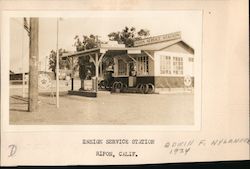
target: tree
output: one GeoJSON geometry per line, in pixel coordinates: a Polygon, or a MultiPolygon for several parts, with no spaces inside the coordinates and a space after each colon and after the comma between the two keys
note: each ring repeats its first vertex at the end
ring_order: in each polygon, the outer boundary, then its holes
{"type": "Polygon", "coordinates": [[[145,29],[141,29],[137,34],[138,34],[140,39],[143,38],[145,38],[149,36],[150,34],[149,30],[145,29]]]}
{"type": "Polygon", "coordinates": [[[134,27],[129,28],[129,27],[126,26],[122,31],[114,32],[110,32],[112,33],[108,34],[109,40],[113,41],[117,41],[120,44],[125,44],[126,47],[133,47],[134,45],[134,41],[137,40],[148,37],[150,35],[149,30],[145,29],[141,29],[140,31],[136,32],[136,28],[134,27]]]}
{"type": "MultiPolygon", "coordinates": [[[[98,38],[98,36],[96,35],[91,34],[90,36],[83,35],[82,38],[82,40],[77,34],[74,38],[75,42],[74,45],[76,49],[76,51],[82,51],[90,49],[99,47],[99,46],[101,42],[98,38]]],[[[79,73],[80,79],[84,80],[85,79],[87,74],[88,69],[94,76],[95,70],[94,64],[89,61],[89,57],[81,57],[80,59],[79,57],[78,63],[79,69],[79,73]]]]}
{"type": "Polygon", "coordinates": [[[88,49],[97,48],[99,46],[100,42],[97,35],[90,34],[92,35],[88,36],[84,35],[82,37],[82,41],[78,35],[76,35],[74,39],[75,41],[74,46],[76,47],[76,51],[83,51],[88,49]]]}
{"type": "MultiPolygon", "coordinates": [[[[53,50],[51,50],[49,56],[49,70],[50,68],[55,75],[56,75],[56,65],[57,59],[56,61],[57,52],[53,50]]],[[[68,52],[64,49],[59,49],[59,69],[70,68],[70,64],[66,61],[68,60],[63,60],[61,56],[64,54],[62,53],[66,53],[68,52]]]]}
{"type": "Polygon", "coordinates": [[[71,77],[73,78],[75,76],[75,72],[78,71],[79,67],[78,60],[79,59],[75,57],[69,58],[67,57],[65,61],[66,61],[67,68],[70,70],[71,70],[71,77]]]}

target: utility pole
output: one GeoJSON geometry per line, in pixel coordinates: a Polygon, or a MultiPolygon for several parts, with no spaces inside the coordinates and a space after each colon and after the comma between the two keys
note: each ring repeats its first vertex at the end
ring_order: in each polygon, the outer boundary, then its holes
{"type": "Polygon", "coordinates": [[[22,97],[25,98],[25,77],[24,62],[24,30],[22,27],[22,51],[21,55],[22,59],[21,57],[22,61],[22,97]]]}
{"type": "Polygon", "coordinates": [[[38,39],[39,23],[39,19],[37,18],[30,18],[30,34],[29,53],[29,103],[28,108],[29,112],[36,112],[38,109],[38,58],[39,60],[38,51],[38,39]]]}
{"type": "Polygon", "coordinates": [[[60,86],[59,81],[59,60],[60,62],[59,57],[59,49],[58,45],[59,41],[59,18],[57,18],[57,34],[56,49],[57,52],[56,55],[57,53],[56,58],[56,107],[59,108],[59,84],[60,86]]]}

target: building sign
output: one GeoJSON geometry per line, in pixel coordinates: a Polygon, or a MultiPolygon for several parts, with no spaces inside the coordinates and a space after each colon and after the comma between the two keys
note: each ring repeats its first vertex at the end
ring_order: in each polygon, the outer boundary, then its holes
{"type": "Polygon", "coordinates": [[[125,44],[118,44],[118,42],[116,41],[109,41],[105,44],[101,44],[101,48],[125,48],[125,44]]]}
{"type": "Polygon", "coordinates": [[[172,40],[176,39],[181,38],[181,32],[176,32],[172,33],[163,35],[156,36],[144,39],[135,41],[134,44],[135,47],[140,46],[146,45],[150,44],[157,43],[165,41],[172,40]]]}
{"type": "Polygon", "coordinates": [[[39,74],[38,81],[38,85],[39,89],[49,89],[52,85],[52,81],[49,75],[45,73],[41,73],[43,74],[39,74]]]}

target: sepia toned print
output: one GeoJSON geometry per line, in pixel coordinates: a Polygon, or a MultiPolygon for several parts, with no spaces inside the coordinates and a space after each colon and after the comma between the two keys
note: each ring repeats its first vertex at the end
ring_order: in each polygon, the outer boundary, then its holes
{"type": "Polygon", "coordinates": [[[88,17],[74,18],[60,17],[56,18],[28,17],[10,18],[10,82],[9,121],[11,125],[44,125],[48,124],[63,125],[184,125],[195,125],[195,108],[194,104],[195,90],[195,70],[196,58],[202,57],[195,52],[200,45],[201,34],[197,35],[194,30],[201,32],[200,12],[194,11],[174,11],[162,16],[153,15],[150,19],[141,16],[129,17],[124,16],[116,17],[88,17]],[[170,25],[161,25],[163,21],[173,23],[170,25]],[[193,23],[187,22],[186,19],[194,19],[193,23]],[[182,22],[177,22],[180,18],[182,22]]]}
{"type": "Polygon", "coordinates": [[[248,25],[248,4],[246,0],[233,1],[227,0],[214,1],[184,0],[180,1],[142,0],[114,0],[103,3],[94,0],[88,1],[69,0],[41,1],[19,0],[8,1],[0,0],[1,16],[1,153],[0,165],[7,166],[49,165],[126,165],[199,162],[212,161],[245,160],[249,159],[249,133],[248,60],[249,56],[248,25]]]}

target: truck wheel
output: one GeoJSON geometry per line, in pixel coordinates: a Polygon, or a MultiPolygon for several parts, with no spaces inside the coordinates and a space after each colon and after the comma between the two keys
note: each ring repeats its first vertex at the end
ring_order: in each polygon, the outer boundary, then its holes
{"type": "Polygon", "coordinates": [[[140,93],[140,88],[142,84],[137,84],[136,89],[137,92],[140,93]]]}
{"type": "Polygon", "coordinates": [[[116,88],[118,89],[122,89],[123,87],[123,83],[119,81],[118,83],[117,81],[116,88]]]}
{"type": "Polygon", "coordinates": [[[147,84],[144,84],[140,86],[140,93],[145,94],[149,93],[148,92],[148,88],[149,88],[147,84]]]}
{"type": "Polygon", "coordinates": [[[127,91],[128,87],[127,84],[123,83],[123,88],[122,89],[123,91],[127,91]]]}
{"type": "Polygon", "coordinates": [[[148,93],[150,94],[154,93],[155,89],[154,85],[150,83],[147,85],[149,86],[148,93]]]}
{"type": "Polygon", "coordinates": [[[106,87],[106,82],[107,81],[103,80],[98,84],[98,87],[101,89],[105,89],[106,87]]]}
{"type": "Polygon", "coordinates": [[[149,85],[147,84],[142,85],[144,86],[144,91],[143,89],[144,94],[148,94],[149,89],[149,85]]]}
{"type": "Polygon", "coordinates": [[[118,82],[117,81],[113,83],[112,87],[112,91],[116,91],[115,90],[117,87],[118,82]]]}

